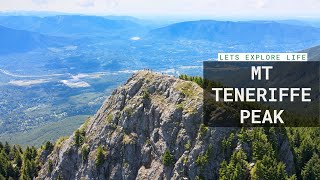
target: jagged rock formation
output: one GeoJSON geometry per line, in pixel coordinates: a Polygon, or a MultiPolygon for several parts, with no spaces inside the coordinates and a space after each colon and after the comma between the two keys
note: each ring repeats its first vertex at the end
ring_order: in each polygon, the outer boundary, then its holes
{"type": "MultiPolygon", "coordinates": [[[[221,141],[237,128],[219,128],[207,127],[202,124],[202,88],[195,83],[178,79],[174,77],[145,71],[140,71],[132,76],[127,82],[112,93],[97,113],[80,128],[82,140],[78,142],[74,135],[63,141],[57,143],[53,151],[48,157],[39,174],[38,179],[62,179],[66,180],[81,179],[195,179],[202,176],[208,179],[218,179],[219,165],[226,158],[221,147],[221,141]],[[173,156],[164,162],[164,155],[167,150],[173,156]]],[[[282,150],[286,152],[284,159],[289,166],[288,172],[292,171],[293,165],[292,155],[288,144],[283,143],[282,150]]],[[[238,143],[237,148],[243,148],[246,152],[251,150],[238,143]]],[[[217,117],[222,113],[217,113],[217,117]]]]}

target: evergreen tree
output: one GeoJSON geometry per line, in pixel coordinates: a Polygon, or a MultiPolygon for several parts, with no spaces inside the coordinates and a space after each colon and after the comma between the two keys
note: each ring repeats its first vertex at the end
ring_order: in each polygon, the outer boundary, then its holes
{"type": "Polygon", "coordinates": [[[44,150],[51,152],[53,150],[54,146],[50,141],[47,141],[44,147],[44,150]]]}
{"type": "Polygon", "coordinates": [[[305,180],[319,180],[320,178],[320,159],[318,155],[316,154],[314,154],[311,159],[307,162],[301,173],[302,179],[305,180]]]}
{"type": "Polygon", "coordinates": [[[20,153],[17,153],[15,156],[14,161],[18,168],[21,168],[22,164],[22,158],[20,153]]]}
{"type": "Polygon", "coordinates": [[[97,152],[96,159],[95,163],[98,168],[100,166],[104,163],[105,159],[105,153],[101,145],[99,145],[97,149],[97,152]]]}
{"type": "Polygon", "coordinates": [[[240,150],[234,152],[232,155],[229,163],[226,162],[228,161],[223,161],[220,166],[219,173],[219,179],[224,180],[233,180],[248,179],[249,177],[248,168],[249,166],[247,160],[246,162],[247,157],[245,153],[244,153],[241,148],[240,150]]]}
{"type": "Polygon", "coordinates": [[[80,133],[79,129],[75,131],[74,140],[76,146],[80,146],[81,142],[80,137],[80,133]]]}
{"type": "Polygon", "coordinates": [[[79,130],[79,129],[75,131],[74,140],[74,144],[78,147],[79,147],[84,143],[85,137],[85,131],[83,130],[79,130]]]}
{"type": "Polygon", "coordinates": [[[266,156],[263,156],[262,160],[258,160],[255,165],[255,166],[252,170],[251,174],[251,178],[254,180],[258,180],[262,179],[267,180],[284,180],[288,179],[288,177],[285,171],[285,167],[284,163],[280,162],[278,163],[274,158],[264,155],[266,156]]]}
{"type": "Polygon", "coordinates": [[[7,143],[9,142],[5,142],[4,151],[8,156],[9,154],[11,149],[9,144],[7,143]]]}
{"type": "Polygon", "coordinates": [[[163,157],[162,161],[165,166],[169,166],[173,165],[174,162],[173,157],[169,149],[167,149],[164,154],[163,157]]]}
{"type": "Polygon", "coordinates": [[[86,143],[85,146],[84,144],[81,151],[82,157],[82,162],[86,162],[88,157],[89,151],[89,147],[86,143]]]}

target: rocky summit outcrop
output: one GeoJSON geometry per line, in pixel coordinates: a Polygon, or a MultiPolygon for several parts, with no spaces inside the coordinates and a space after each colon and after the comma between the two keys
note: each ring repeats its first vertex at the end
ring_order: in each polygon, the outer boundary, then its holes
{"type": "MultiPolygon", "coordinates": [[[[188,179],[196,179],[200,177],[207,179],[218,179],[220,163],[225,159],[220,142],[234,132],[235,128],[216,128],[204,126],[202,122],[202,88],[195,83],[178,79],[172,76],[155,73],[148,71],[139,71],[130,78],[127,82],[112,93],[95,115],[88,120],[76,133],[67,139],[58,141],[52,152],[47,158],[38,175],[38,179],[62,179],[66,180],[83,179],[188,179]]],[[[286,147],[282,147],[290,159],[290,154],[286,147]]]]}

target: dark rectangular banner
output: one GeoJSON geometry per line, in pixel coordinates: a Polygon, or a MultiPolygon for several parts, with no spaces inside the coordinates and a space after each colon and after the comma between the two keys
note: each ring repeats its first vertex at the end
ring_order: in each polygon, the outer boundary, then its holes
{"type": "Polygon", "coordinates": [[[206,61],[204,64],[203,75],[207,82],[204,92],[204,123],[210,126],[219,127],[248,127],[274,126],[297,127],[319,127],[320,123],[319,118],[319,85],[319,62],[293,62],[289,61],[285,62],[236,62],[206,61]],[[214,117],[220,117],[224,114],[223,119],[218,119],[214,117]]]}

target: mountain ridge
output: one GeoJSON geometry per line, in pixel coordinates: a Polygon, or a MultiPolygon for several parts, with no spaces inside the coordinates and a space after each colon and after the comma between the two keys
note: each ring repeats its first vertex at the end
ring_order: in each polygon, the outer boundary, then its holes
{"type": "Polygon", "coordinates": [[[250,43],[264,41],[264,43],[270,42],[271,43],[289,43],[298,42],[303,39],[305,41],[320,40],[320,28],[283,24],[277,22],[271,21],[257,21],[239,22],[225,21],[203,20],[198,21],[189,21],[185,22],[177,23],[150,31],[150,36],[155,37],[166,39],[192,39],[197,40],[220,41],[228,41],[242,43],[250,43]]]}
{"type": "Polygon", "coordinates": [[[318,46],[310,47],[310,48],[300,51],[301,52],[308,53],[308,60],[311,61],[320,61],[320,45],[318,46]]]}
{"type": "Polygon", "coordinates": [[[116,30],[118,31],[123,30],[133,29],[141,26],[128,19],[108,19],[104,17],[98,16],[69,15],[56,15],[54,16],[41,17],[29,16],[0,16],[0,24],[7,27],[15,29],[24,30],[46,34],[52,35],[65,36],[75,34],[85,34],[87,35],[91,33],[95,34],[98,33],[107,33],[116,30]]]}
{"type": "Polygon", "coordinates": [[[0,53],[3,54],[15,52],[24,52],[37,48],[47,47],[51,45],[56,45],[60,43],[55,42],[59,39],[58,38],[50,36],[48,36],[38,33],[22,30],[17,30],[5,27],[0,25],[0,53]]]}
{"type": "MultiPolygon", "coordinates": [[[[221,162],[230,155],[221,144],[232,132],[239,131],[235,128],[215,128],[205,126],[202,122],[202,88],[194,82],[181,80],[172,76],[146,71],[140,71],[135,74],[122,86],[116,89],[94,116],[83,125],[71,136],[63,141],[58,141],[53,151],[44,161],[38,176],[41,179],[159,179],[181,179],[186,178],[197,179],[201,178],[212,179],[218,179],[221,162]]],[[[286,164],[286,171],[291,175],[294,171],[293,157],[286,137],[278,136],[280,143],[279,148],[283,155],[282,159],[286,164]]],[[[245,144],[232,143],[236,151],[243,148],[245,152],[250,153],[251,149],[245,144]]],[[[222,105],[215,110],[215,118],[225,118],[224,109],[222,105]]]]}

